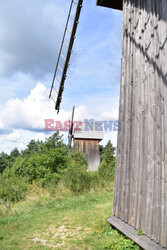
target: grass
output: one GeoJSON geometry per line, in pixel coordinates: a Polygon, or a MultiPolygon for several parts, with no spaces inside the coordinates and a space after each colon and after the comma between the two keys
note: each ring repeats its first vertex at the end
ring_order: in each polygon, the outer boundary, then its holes
{"type": "Polygon", "coordinates": [[[75,196],[66,190],[57,191],[54,195],[35,187],[34,190],[31,191],[26,200],[15,204],[16,205],[6,204],[1,204],[0,209],[0,249],[80,249],[139,249],[139,247],[110,226],[106,223],[106,218],[112,215],[112,205],[113,191],[111,187],[109,190],[92,191],[86,194],[75,196]]]}

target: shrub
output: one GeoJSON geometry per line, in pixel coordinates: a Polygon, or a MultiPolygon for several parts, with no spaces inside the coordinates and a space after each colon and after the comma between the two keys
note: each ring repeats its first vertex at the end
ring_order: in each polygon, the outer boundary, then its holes
{"type": "Polygon", "coordinates": [[[91,182],[91,188],[95,189],[95,190],[101,186],[101,182],[99,173],[98,172],[98,171],[94,172],[89,172],[89,174],[91,182]]]}
{"type": "Polygon", "coordinates": [[[64,178],[65,186],[71,190],[72,192],[76,193],[80,193],[85,191],[89,191],[90,189],[90,177],[88,172],[87,172],[82,168],[76,168],[76,166],[74,165],[70,165],[66,170],[64,174],[64,178]]]}
{"type": "Polygon", "coordinates": [[[77,152],[71,154],[69,160],[70,161],[75,165],[78,167],[82,167],[86,172],[88,168],[88,165],[87,160],[85,156],[82,152],[78,151],[75,151],[77,152]]]}
{"type": "Polygon", "coordinates": [[[1,176],[0,177],[0,199],[2,199],[4,201],[17,202],[20,200],[25,198],[27,189],[27,184],[26,180],[15,175],[10,169],[6,169],[3,175],[1,176]]]}
{"type": "Polygon", "coordinates": [[[59,176],[62,170],[64,170],[67,166],[68,158],[67,151],[66,147],[56,147],[45,152],[41,152],[31,155],[33,156],[27,157],[29,156],[20,157],[16,160],[13,166],[14,171],[16,175],[24,177],[26,177],[31,184],[34,180],[41,184],[41,186],[45,186],[51,182],[56,184],[59,180],[59,176]]]}
{"type": "Polygon", "coordinates": [[[77,151],[77,152],[71,154],[71,155],[69,158],[69,163],[67,168],[63,173],[63,178],[65,186],[75,193],[79,193],[90,190],[91,179],[89,174],[87,171],[88,165],[85,157],[81,152],[77,151]]]}

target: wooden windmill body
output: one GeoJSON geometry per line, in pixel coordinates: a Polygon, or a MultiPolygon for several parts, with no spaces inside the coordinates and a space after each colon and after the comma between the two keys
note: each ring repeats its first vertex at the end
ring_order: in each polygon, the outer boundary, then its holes
{"type": "Polygon", "coordinates": [[[122,130],[118,133],[117,156],[113,210],[113,217],[109,219],[110,222],[146,249],[162,249],[162,246],[167,248],[167,1],[165,0],[98,0],[97,5],[119,9],[123,9],[123,28],[122,51],[121,85],[120,94],[120,100],[119,119],[122,125],[122,130]],[[140,240],[135,233],[133,229],[140,229],[144,235],[140,240]],[[153,244],[156,242],[160,244],[153,244]]]}
{"type": "Polygon", "coordinates": [[[88,170],[91,171],[97,171],[100,163],[99,144],[99,143],[103,138],[103,131],[97,131],[95,125],[96,124],[92,124],[92,128],[90,129],[85,122],[83,122],[80,129],[82,130],[78,131],[74,131],[74,151],[78,150],[82,152],[83,152],[87,159],[88,163],[88,170]]]}

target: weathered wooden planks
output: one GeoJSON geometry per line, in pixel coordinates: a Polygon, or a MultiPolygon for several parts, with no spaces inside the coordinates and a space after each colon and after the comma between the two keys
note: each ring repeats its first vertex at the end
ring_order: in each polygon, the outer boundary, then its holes
{"type": "Polygon", "coordinates": [[[167,247],[167,0],[124,0],[123,13],[123,30],[122,53],[121,90],[120,91],[120,109],[119,118],[122,124],[122,129],[118,134],[117,159],[117,165],[116,169],[113,213],[116,217],[120,218],[135,228],[140,229],[148,236],[165,247],[167,247]]]}
{"type": "Polygon", "coordinates": [[[96,139],[79,139],[75,138],[74,141],[74,151],[78,150],[84,153],[87,159],[88,163],[89,171],[97,171],[98,167],[100,163],[99,145],[100,140],[96,139]]]}

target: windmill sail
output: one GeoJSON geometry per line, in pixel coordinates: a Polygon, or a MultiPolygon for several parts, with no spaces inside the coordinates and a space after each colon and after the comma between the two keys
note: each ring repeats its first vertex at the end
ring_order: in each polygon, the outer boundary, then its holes
{"type": "Polygon", "coordinates": [[[64,33],[60,50],[58,57],[57,63],[53,79],[49,96],[54,102],[55,104],[55,108],[59,113],[60,107],[60,105],[62,98],[67,71],[71,54],[77,28],[77,26],[79,22],[79,18],[82,6],[83,0],[80,0],[76,1],[72,0],[71,3],[70,8],[64,33]],[[56,94],[56,98],[54,98],[55,93],[56,94]],[[57,84],[54,84],[56,80],[57,84]]]}

